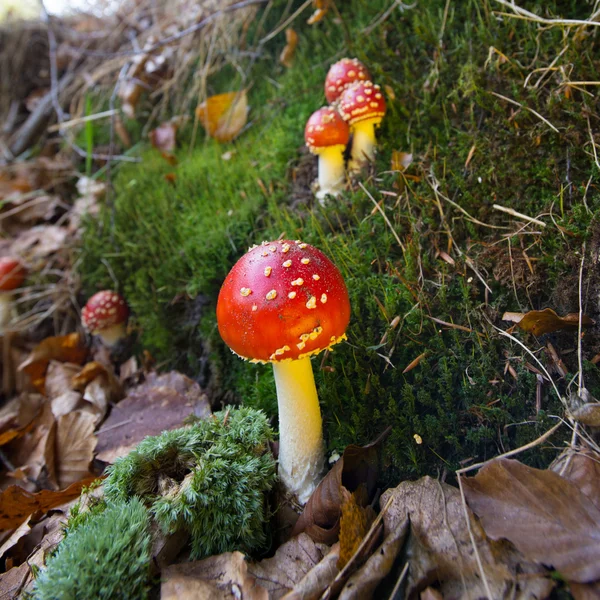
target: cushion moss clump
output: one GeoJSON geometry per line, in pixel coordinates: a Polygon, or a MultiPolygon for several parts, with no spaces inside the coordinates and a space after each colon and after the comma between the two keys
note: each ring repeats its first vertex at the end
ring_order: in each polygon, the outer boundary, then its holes
{"type": "Polygon", "coordinates": [[[191,535],[192,559],[238,549],[248,552],[261,548],[266,542],[265,527],[268,516],[265,495],[273,486],[276,476],[276,465],[268,447],[273,435],[265,414],[252,408],[230,408],[189,426],[144,439],[130,454],[117,460],[110,470],[105,485],[105,497],[108,503],[122,501],[137,496],[148,506],[152,514],[166,532],[187,531],[191,535]]]}
{"type": "Polygon", "coordinates": [[[149,584],[149,572],[151,548],[150,515],[140,500],[134,498],[128,501],[119,501],[110,505],[102,512],[82,523],[65,538],[56,551],[47,561],[47,568],[41,571],[36,581],[32,596],[35,600],[102,599],[110,600],[146,598],[149,584]]]}

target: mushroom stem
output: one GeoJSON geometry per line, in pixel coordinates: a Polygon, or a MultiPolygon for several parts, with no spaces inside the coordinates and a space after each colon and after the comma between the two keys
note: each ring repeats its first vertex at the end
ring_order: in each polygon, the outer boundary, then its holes
{"type": "Polygon", "coordinates": [[[126,336],[126,327],[125,323],[120,323],[111,326],[100,331],[92,332],[98,335],[106,346],[111,347],[115,346],[120,340],[126,336]]]}
{"type": "Polygon", "coordinates": [[[369,120],[361,121],[353,126],[353,134],[351,158],[348,164],[348,168],[349,172],[354,173],[360,172],[367,162],[372,162],[375,158],[376,139],[375,136],[375,127],[373,121],[369,120]]]}
{"type": "Polygon", "coordinates": [[[6,327],[10,322],[13,316],[13,296],[11,292],[0,292],[0,335],[6,327]]]}
{"type": "Polygon", "coordinates": [[[328,195],[336,196],[343,188],[346,180],[343,155],[345,147],[341,144],[320,149],[318,153],[319,158],[318,165],[318,176],[319,190],[315,196],[321,201],[328,195]]]}
{"type": "Polygon", "coordinates": [[[305,357],[297,360],[274,362],[273,366],[278,398],[279,424],[279,476],[286,489],[295,495],[301,505],[305,504],[320,481],[324,467],[324,451],[321,415],[310,358],[305,357]]]}

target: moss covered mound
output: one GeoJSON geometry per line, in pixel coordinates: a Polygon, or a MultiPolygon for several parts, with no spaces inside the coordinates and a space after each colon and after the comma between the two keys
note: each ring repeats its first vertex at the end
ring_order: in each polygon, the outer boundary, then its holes
{"type": "MultiPolygon", "coordinates": [[[[349,1],[315,26],[305,25],[306,14],[292,23],[300,39],[291,69],[278,64],[284,34],[265,41],[265,34],[278,23],[284,8],[300,7],[301,2],[276,2],[248,31],[248,57],[231,56],[248,80],[209,79],[209,94],[253,84],[249,92],[251,127],[231,145],[200,139],[192,151],[181,151],[175,168],[149,149],[140,165],[119,168],[114,209],[88,225],[79,262],[88,294],[117,278],[134,312],[145,346],[159,358],[189,373],[222,397],[276,411],[271,369],[241,362],[224,347],[215,328],[214,306],[220,284],[235,261],[254,243],[283,236],[315,244],[340,267],[350,291],[353,312],[347,342],[315,364],[329,449],[370,440],[391,423],[394,430],[385,448],[389,479],[455,469],[461,461],[485,459],[534,439],[548,428],[550,415],[562,414],[561,404],[544,383],[536,406],[536,376],[523,349],[497,334],[503,312],[553,307],[559,314],[578,310],[577,280],[583,242],[587,253],[584,272],[584,311],[597,319],[599,283],[592,259],[600,241],[598,175],[594,133],[597,126],[594,97],[583,83],[598,79],[597,38],[591,28],[550,26],[497,13],[505,9],[492,0],[424,1],[391,9],[389,0],[349,1]],[[324,104],[323,81],[329,65],[346,54],[364,61],[387,94],[388,114],[379,132],[380,149],[374,170],[359,185],[323,207],[314,203],[310,189],[317,161],[303,149],[303,128],[308,115],[324,104]],[[412,165],[399,174],[397,151],[412,154],[412,165]],[[516,211],[545,224],[510,215],[494,206],[516,211]]],[[[587,17],[592,5],[575,0],[530,1],[526,8],[543,19],[587,17]]],[[[597,327],[584,337],[584,364],[587,386],[599,394],[596,367],[586,362],[600,350],[597,327]]],[[[552,334],[550,339],[572,373],[577,370],[574,333],[552,334]]],[[[553,450],[539,447],[525,459],[544,465],[553,450]]],[[[536,351],[545,341],[522,335],[522,340],[536,351]]]]}

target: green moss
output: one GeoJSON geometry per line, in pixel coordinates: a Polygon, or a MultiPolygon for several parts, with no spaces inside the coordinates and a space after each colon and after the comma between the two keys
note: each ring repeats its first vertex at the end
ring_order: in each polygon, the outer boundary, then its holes
{"type": "Polygon", "coordinates": [[[264,526],[268,518],[265,493],[271,489],[276,477],[275,462],[267,446],[273,435],[264,414],[249,408],[230,408],[189,427],[166,432],[158,436],[145,438],[134,450],[111,466],[105,485],[105,496],[109,504],[137,496],[146,503],[154,517],[166,532],[187,531],[191,535],[192,557],[197,558],[239,549],[249,552],[264,546],[266,539],[264,526]]]}
{"type": "Polygon", "coordinates": [[[95,599],[146,599],[149,585],[149,572],[151,539],[149,531],[150,519],[148,512],[139,500],[133,499],[128,502],[118,502],[109,506],[101,513],[83,523],[60,543],[56,552],[48,559],[46,569],[42,570],[36,580],[32,597],[38,600],[95,599]]]}
{"type": "MultiPolygon", "coordinates": [[[[483,460],[536,438],[563,409],[545,385],[541,413],[535,413],[536,378],[524,367],[521,349],[495,333],[503,311],[552,307],[562,313],[577,309],[577,294],[564,283],[576,281],[581,243],[592,238],[600,196],[593,182],[598,175],[589,144],[588,117],[595,107],[586,94],[563,86],[566,70],[571,81],[595,81],[597,39],[508,17],[497,19],[492,2],[426,0],[409,9],[393,11],[367,36],[362,33],[390,6],[388,0],[351,1],[339,6],[351,38],[335,19],[327,18],[313,28],[294,21],[300,40],[293,67],[287,71],[276,61],[284,42],[278,38],[259,46],[259,58],[248,63],[252,125],[234,144],[222,145],[201,138],[192,152],[181,152],[175,169],[149,150],[139,166],[122,166],[116,181],[115,211],[87,228],[80,263],[88,293],[109,284],[112,271],[124,289],[141,330],[144,344],[159,358],[203,381],[219,399],[240,400],[274,415],[276,404],[271,369],[242,362],[220,342],[213,313],[219,286],[236,259],[253,243],[281,236],[304,239],[325,251],[342,270],[350,291],[353,312],[348,339],[321,363],[321,356],[314,361],[329,449],[370,440],[389,424],[394,426],[385,451],[389,480],[456,468],[462,460],[483,460]],[[350,191],[324,208],[312,203],[309,188],[315,165],[301,152],[305,119],[324,102],[322,84],[328,65],[342,55],[356,55],[370,66],[377,81],[394,93],[378,137],[381,143],[374,177],[366,178],[365,187],[389,218],[388,226],[361,188],[350,191]],[[517,231],[512,218],[494,208],[494,203],[543,220],[547,227],[517,231]],[[394,149],[414,154],[406,179],[388,171],[394,149]],[[405,374],[402,370],[424,353],[421,363],[405,374]],[[174,186],[162,178],[169,171],[177,172],[174,186]],[[456,264],[446,264],[439,252],[449,252],[456,264]],[[516,381],[505,369],[508,360],[516,372],[516,381]],[[454,324],[461,329],[444,327],[432,319],[454,324]]],[[[581,18],[590,7],[574,0],[529,3],[528,9],[546,16],[581,18]]],[[[547,462],[552,450],[541,447],[523,458],[540,467],[547,462]]],[[[591,274],[588,307],[593,317],[598,305],[590,296],[599,285],[591,274]]],[[[586,335],[585,358],[593,356],[588,349],[598,345],[597,331],[586,335]]],[[[560,334],[565,349],[574,347],[573,333],[560,334]]],[[[287,2],[275,2],[269,18],[274,20],[287,2]]],[[[249,31],[249,47],[265,33],[249,31]]],[[[573,372],[577,367],[573,354],[563,357],[573,372]]],[[[538,340],[522,337],[529,347],[538,348],[538,340]]],[[[223,81],[209,82],[216,93],[223,81]]]]}

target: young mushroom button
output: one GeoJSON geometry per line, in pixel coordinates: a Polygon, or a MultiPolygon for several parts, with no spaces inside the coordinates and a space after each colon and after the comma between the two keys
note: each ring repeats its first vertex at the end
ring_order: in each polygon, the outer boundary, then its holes
{"type": "Polygon", "coordinates": [[[379,86],[369,81],[354,83],[346,88],[340,98],[339,109],[342,116],[348,123],[353,136],[351,158],[348,167],[349,171],[354,172],[360,171],[365,162],[373,161],[375,157],[376,140],[375,135],[375,127],[380,124],[386,112],[386,103],[379,86]]]}
{"type": "Polygon", "coordinates": [[[335,102],[346,88],[351,84],[357,81],[371,80],[371,76],[364,64],[355,58],[343,58],[331,66],[327,74],[325,81],[325,94],[327,101],[331,104],[335,102]]]}
{"type": "Polygon", "coordinates": [[[279,475],[284,487],[304,505],[320,480],[324,464],[324,454],[321,417],[310,358],[344,339],[350,316],[350,305],[347,290],[340,272],[324,254],[314,247],[299,241],[280,240],[253,247],[234,266],[224,282],[218,298],[217,309],[218,329],[225,343],[238,355],[253,362],[272,362],[274,371],[279,409],[279,475]]]}
{"type": "Polygon", "coordinates": [[[11,257],[0,257],[0,330],[4,330],[12,318],[13,308],[12,291],[17,288],[23,283],[26,272],[24,267],[18,259],[11,257]]]}
{"type": "Polygon", "coordinates": [[[331,107],[323,107],[313,113],[309,118],[305,127],[305,142],[311,153],[318,155],[319,159],[318,166],[318,178],[319,188],[316,197],[322,202],[326,195],[336,196],[343,188],[345,180],[344,151],[349,140],[350,132],[348,125],[337,111],[331,107]]]}
{"type": "Polygon", "coordinates": [[[125,301],[118,293],[109,290],[105,290],[97,293],[90,298],[82,311],[82,323],[87,330],[94,335],[98,335],[107,346],[112,347],[120,340],[126,336],[126,324],[129,314],[129,310],[125,301]]]}

